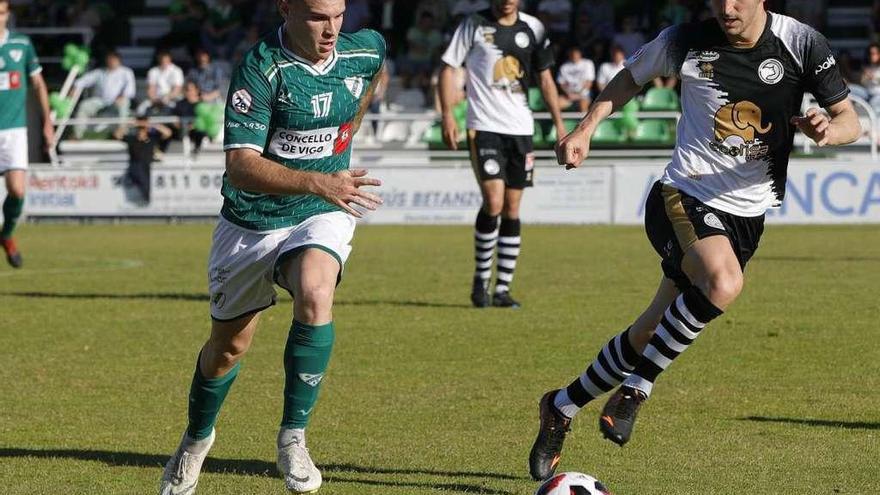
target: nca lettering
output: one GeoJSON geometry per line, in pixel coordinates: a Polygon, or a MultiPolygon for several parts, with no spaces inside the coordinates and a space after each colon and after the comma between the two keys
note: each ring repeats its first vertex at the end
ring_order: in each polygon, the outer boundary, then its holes
{"type": "Polygon", "coordinates": [[[829,55],[827,59],[815,69],[814,75],[817,75],[823,71],[828,69],[836,65],[836,61],[833,55],[829,55]]]}

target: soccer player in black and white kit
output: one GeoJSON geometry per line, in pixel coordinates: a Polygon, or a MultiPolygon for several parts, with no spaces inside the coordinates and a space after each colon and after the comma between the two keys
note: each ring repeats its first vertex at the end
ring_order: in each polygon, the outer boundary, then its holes
{"type": "Polygon", "coordinates": [[[558,163],[577,168],[589,154],[591,136],[600,122],[635,96],[655,76],[680,76],[683,114],[678,127],[677,143],[670,164],[647,198],[645,218],[646,233],[661,258],[664,277],[653,301],[629,329],[611,339],[583,374],[565,388],[548,392],[540,401],[540,430],[530,455],[530,472],[535,479],[544,479],[554,474],[571,419],[591,400],[621,384],[600,413],[599,428],[605,437],[622,446],[629,440],[640,405],[650,396],[656,377],[693,343],[703,329],[733,303],[743,287],[743,268],[755,252],[764,227],[765,210],[780,205],[784,197],[787,165],[797,128],[820,146],[852,143],[860,134],[860,124],[848,96],[849,92],[825,38],[815,30],[791,18],[766,11],[762,0],[712,0],[715,19],[666,29],[627,61],[625,69],[613,79],[577,128],[557,145],[558,163]],[[829,115],[814,108],[799,116],[803,94],[810,91],[829,115]]]}
{"type": "Polygon", "coordinates": [[[453,113],[454,69],[464,65],[467,71],[467,131],[472,164],[483,195],[483,203],[475,223],[475,269],[471,298],[475,307],[518,307],[519,303],[509,295],[521,244],[519,208],[524,189],[533,185],[534,163],[533,145],[534,121],[528,102],[528,88],[536,79],[551,114],[559,137],[565,134],[558,102],[558,93],[551,71],[554,61],[545,28],[539,20],[518,10],[518,0],[492,0],[490,8],[467,17],[457,28],[448,48],[442,58],[445,65],[440,74],[440,94],[442,111],[443,139],[450,149],[457,149],[459,131],[453,113]],[[493,297],[488,296],[495,247],[498,251],[497,278],[493,297]]]}

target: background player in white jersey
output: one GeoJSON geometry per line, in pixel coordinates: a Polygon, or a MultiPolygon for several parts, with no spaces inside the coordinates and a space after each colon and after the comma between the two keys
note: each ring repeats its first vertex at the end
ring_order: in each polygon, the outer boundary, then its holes
{"type": "Polygon", "coordinates": [[[24,262],[13,238],[13,234],[24,207],[25,197],[26,173],[28,165],[28,141],[26,116],[28,79],[40,105],[43,125],[43,138],[47,147],[54,143],[54,128],[52,124],[46,84],[41,74],[42,69],[31,41],[27,36],[9,31],[7,27],[10,14],[9,0],[0,0],[0,106],[3,110],[0,114],[0,175],[5,175],[7,195],[3,205],[3,225],[0,231],[0,243],[5,251],[8,264],[19,269],[24,262]]]}
{"type": "Polygon", "coordinates": [[[289,491],[299,493],[316,491],[323,481],[306,448],[305,431],[330,359],[335,333],[332,310],[335,289],[350,251],[358,211],[352,205],[373,211],[382,199],[359,188],[380,183],[365,177],[366,171],[350,171],[351,143],[369,103],[385,58],[385,40],[375,31],[365,30],[352,34],[340,33],[346,0],[278,0],[278,8],[286,23],[266,36],[245,55],[231,80],[225,123],[226,172],[222,190],[224,204],[214,236],[209,263],[212,332],[199,354],[189,396],[189,424],[178,449],[166,466],[160,489],[161,495],[194,493],[201,466],[214,440],[216,418],[254,336],[260,312],[275,303],[275,283],[294,296],[293,319],[284,353],[285,381],[280,429],[277,440],[278,468],[289,491]]]}
{"type": "Polygon", "coordinates": [[[636,95],[644,85],[661,75],[681,77],[683,114],[671,163],[647,198],[645,225],[650,242],[661,257],[664,277],[653,301],[628,330],[612,338],[582,375],[565,388],[546,393],[540,402],[540,430],[529,458],[532,477],[540,480],[552,475],[559,461],[565,435],[572,418],[585,404],[622,383],[603,408],[598,424],[605,437],[622,446],[630,439],[638,409],[651,393],[657,376],[694,342],[705,326],[730,306],[743,290],[743,270],[759,244],[766,209],[780,205],[784,197],[787,166],[796,128],[821,146],[848,144],[859,138],[860,124],[848,96],[849,91],[824,36],[794,19],[766,11],[762,0],[712,0],[715,19],[669,28],[627,60],[626,66],[605,89],[580,125],[557,145],[558,162],[570,168],[579,166],[589,153],[591,136],[601,121],[636,95]],[[799,116],[805,90],[813,94],[829,116],[814,108],[799,116]]]}
{"type": "Polygon", "coordinates": [[[528,102],[529,86],[537,80],[559,136],[565,133],[558,102],[558,93],[551,71],[554,61],[545,28],[535,17],[519,12],[517,0],[493,0],[489,9],[470,15],[458,27],[443,58],[445,65],[440,74],[440,90],[444,142],[453,150],[458,147],[459,132],[452,106],[455,90],[454,69],[464,65],[467,71],[468,137],[472,164],[483,195],[483,203],[475,222],[475,258],[476,266],[471,295],[472,303],[477,307],[518,307],[519,303],[509,295],[521,243],[520,204],[524,189],[533,185],[534,163],[533,143],[534,121],[528,102]],[[488,291],[496,245],[498,250],[497,277],[494,293],[490,300],[488,291]]]}

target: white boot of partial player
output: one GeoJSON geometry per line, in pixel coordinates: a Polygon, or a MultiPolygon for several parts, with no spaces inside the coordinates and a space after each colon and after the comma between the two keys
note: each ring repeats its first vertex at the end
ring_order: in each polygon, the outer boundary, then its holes
{"type": "Polygon", "coordinates": [[[194,495],[202,465],[215,439],[215,431],[212,430],[210,436],[203,440],[196,442],[188,438],[185,432],[177,451],[166,465],[161,482],[159,495],[194,495]]]}
{"type": "Polygon", "coordinates": [[[316,492],[322,484],[322,478],[321,474],[312,461],[308,450],[305,446],[304,430],[296,430],[282,429],[278,436],[278,459],[277,463],[278,469],[284,479],[286,487],[290,492],[302,494],[316,492]]]}

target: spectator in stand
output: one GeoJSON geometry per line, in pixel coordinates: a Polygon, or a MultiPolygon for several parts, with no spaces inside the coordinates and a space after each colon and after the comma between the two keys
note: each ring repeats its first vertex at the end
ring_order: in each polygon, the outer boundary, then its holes
{"type": "Polygon", "coordinates": [[[414,87],[422,89],[427,95],[430,85],[430,81],[438,54],[443,44],[443,37],[439,29],[435,28],[435,17],[428,11],[422,11],[418,18],[418,24],[410,28],[407,34],[408,50],[404,61],[400,66],[400,72],[404,79],[404,87],[414,87]]]}
{"type": "Polygon", "coordinates": [[[201,95],[198,86],[192,81],[188,81],[185,86],[184,97],[174,108],[173,114],[180,119],[180,123],[171,126],[176,139],[182,139],[184,133],[188,134],[190,140],[193,146],[192,150],[192,154],[194,158],[199,154],[203,141],[206,136],[204,132],[194,129],[194,122],[196,115],[196,106],[202,102],[201,95]]]}
{"type": "Polygon", "coordinates": [[[880,46],[876,43],[872,43],[867,50],[865,63],[863,67],[861,79],[861,84],[867,92],[867,96],[870,98],[872,106],[876,108],[880,108],[880,46]]]}
{"type": "Polygon", "coordinates": [[[215,58],[226,60],[231,59],[233,51],[243,36],[241,14],[237,8],[232,4],[231,0],[215,0],[208,11],[207,21],[202,30],[201,38],[202,44],[210,53],[215,58]]]}
{"type": "Polygon", "coordinates": [[[617,74],[619,72],[624,69],[624,63],[626,59],[625,53],[621,47],[615,44],[611,49],[611,58],[609,62],[603,63],[600,67],[596,82],[598,92],[602,92],[607,85],[617,74]]]}
{"type": "Polygon", "coordinates": [[[151,166],[154,160],[162,158],[158,148],[161,142],[171,137],[172,131],[166,126],[157,124],[151,125],[146,116],[138,115],[133,128],[128,132],[123,128],[117,129],[114,133],[114,138],[124,142],[128,145],[129,163],[125,178],[140,192],[143,202],[149,205],[151,197],[151,166]]]}
{"type": "Polygon", "coordinates": [[[463,18],[480,11],[490,8],[489,0],[456,0],[451,9],[452,24],[458,25],[463,18]]]}
{"type": "Polygon", "coordinates": [[[622,31],[613,37],[612,43],[622,48],[626,57],[628,57],[634,53],[645,44],[645,39],[643,34],[637,30],[637,18],[633,16],[627,16],[623,22],[622,31]]]}
{"type": "Polygon", "coordinates": [[[615,34],[615,17],[614,8],[610,0],[582,0],[579,7],[579,13],[586,13],[591,18],[592,23],[600,37],[610,41],[615,34]]]}
{"type": "Polygon", "coordinates": [[[160,51],[157,55],[157,65],[149,70],[147,76],[148,87],[147,92],[147,98],[137,109],[137,114],[154,115],[166,115],[170,114],[177,101],[181,99],[183,93],[184,77],[182,69],[174,64],[169,51],[160,51]]]}
{"type": "Polygon", "coordinates": [[[205,48],[198,48],[195,55],[196,65],[187,74],[186,80],[195,82],[201,94],[202,101],[211,103],[220,101],[223,92],[227,83],[225,74],[220,67],[212,62],[211,56],[205,48]]]}
{"type": "Polygon", "coordinates": [[[589,14],[584,11],[580,11],[575,19],[574,36],[574,41],[575,45],[581,48],[582,52],[588,55],[593,48],[603,42],[600,34],[595,27],[589,14]]]}
{"type": "Polygon", "coordinates": [[[561,106],[565,108],[576,103],[580,112],[586,112],[589,108],[593,83],[596,78],[595,65],[591,60],[584,58],[581,49],[577,47],[573,47],[568,50],[567,61],[561,65],[557,78],[558,83],[562,89],[563,95],[561,106]]]}
{"type": "Polygon", "coordinates": [[[547,27],[549,36],[551,40],[558,44],[567,39],[571,31],[572,11],[573,9],[571,0],[540,0],[537,7],[537,14],[547,27]]]}
{"type": "Polygon", "coordinates": [[[233,65],[238,65],[242,59],[245,53],[258,43],[260,39],[260,33],[258,25],[252,24],[248,29],[245,37],[235,48],[232,60],[233,65]]]}
{"type": "Polygon", "coordinates": [[[681,0],[668,0],[667,4],[660,12],[660,17],[661,27],[666,27],[685,23],[690,21],[690,12],[681,2],[681,0]]]}
{"type": "Polygon", "coordinates": [[[435,29],[442,34],[444,28],[448,27],[447,17],[448,11],[448,6],[446,1],[430,0],[421,0],[418,4],[413,19],[415,20],[415,24],[418,25],[418,21],[425,12],[430,13],[432,17],[432,23],[435,29]]]}
{"type": "Polygon", "coordinates": [[[175,0],[169,7],[169,18],[171,22],[171,30],[167,35],[160,39],[157,45],[160,50],[168,50],[182,46],[191,50],[195,48],[194,42],[198,40],[207,14],[206,6],[201,0],[175,0]]]}
{"type": "Polygon", "coordinates": [[[90,5],[87,0],[76,0],[67,10],[67,15],[70,25],[78,27],[86,27],[91,29],[96,32],[100,26],[102,21],[100,13],[95,5],[90,5]]]}
{"type": "Polygon", "coordinates": [[[368,0],[347,0],[344,17],[343,16],[342,32],[353,33],[370,26],[371,17],[370,6],[368,0]]]}
{"type": "MultiPolygon", "coordinates": [[[[93,88],[92,96],[80,101],[76,115],[77,119],[103,116],[127,118],[130,114],[131,101],[136,95],[136,86],[134,72],[129,68],[122,65],[120,57],[116,51],[110,51],[105,58],[105,67],[101,69],[95,69],[86,73],[76,81],[75,86],[81,90],[93,88]]],[[[77,125],[74,132],[77,139],[81,139],[88,126],[77,125]]]]}

